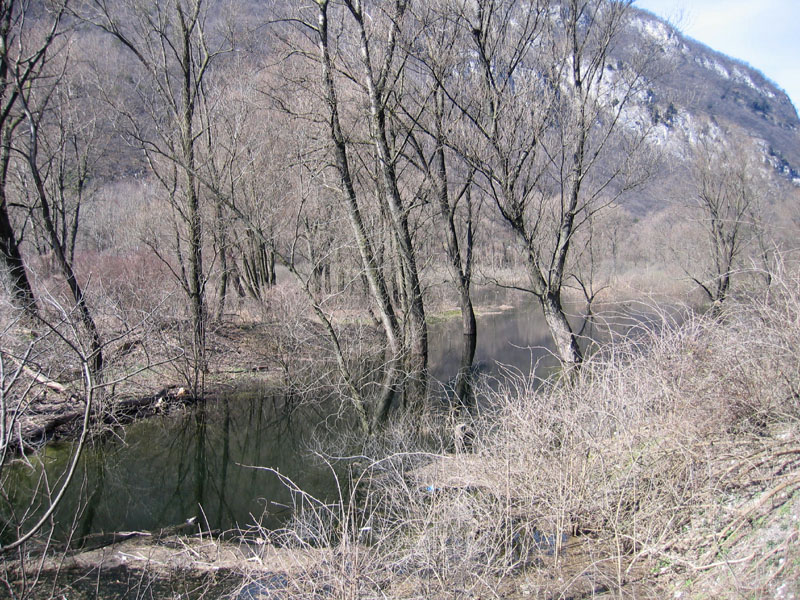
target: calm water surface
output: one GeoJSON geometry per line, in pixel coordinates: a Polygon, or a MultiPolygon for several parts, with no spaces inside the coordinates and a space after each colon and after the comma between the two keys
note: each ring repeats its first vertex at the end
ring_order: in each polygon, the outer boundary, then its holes
{"type": "MultiPolygon", "coordinates": [[[[57,532],[62,536],[73,528],[79,537],[98,532],[155,530],[183,523],[193,517],[211,529],[228,530],[260,523],[269,528],[277,527],[286,517],[293,497],[275,474],[252,466],[273,467],[319,498],[334,499],[336,489],[333,471],[309,450],[316,428],[330,413],[322,405],[290,411],[286,398],[262,390],[249,390],[168,415],[133,423],[117,435],[96,442],[84,450],[78,474],[56,516],[57,532]]],[[[530,305],[478,317],[478,344],[474,361],[481,372],[502,377],[501,364],[527,374],[538,361],[543,369],[558,362],[549,354],[550,336],[540,314],[530,305]]],[[[28,504],[32,492],[43,473],[53,478],[64,471],[72,450],[70,443],[55,443],[31,458],[30,466],[19,462],[10,471],[5,490],[17,511],[28,504]]],[[[459,363],[462,339],[459,318],[431,326],[430,366],[432,375],[444,385],[455,376],[459,363]]],[[[56,488],[55,478],[50,480],[51,490],[56,488]]]]}
{"type": "MultiPolygon", "coordinates": [[[[270,466],[295,481],[310,493],[325,498],[335,488],[332,470],[312,454],[309,446],[315,428],[322,420],[322,415],[309,408],[288,411],[285,398],[270,395],[263,390],[239,393],[178,412],[133,423],[113,437],[102,439],[87,447],[82,455],[79,469],[67,495],[56,514],[57,534],[63,535],[74,527],[77,537],[100,532],[153,530],[181,524],[192,517],[211,529],[247,528],[257,522],[269,528],[277,527],[287,516],[292,497],[275,474],[252,466],[270,466]]],[[[5,486],[17,511],[30,500],[31,492],[44,472],[53,478],[65,471],[72,447],[71,443],[53,443],[31,458],[31,466],[18,462],[10,470],[5,486]]],[[[57,486],[54,478],[50,480],[50,488],[57,486]]]]}

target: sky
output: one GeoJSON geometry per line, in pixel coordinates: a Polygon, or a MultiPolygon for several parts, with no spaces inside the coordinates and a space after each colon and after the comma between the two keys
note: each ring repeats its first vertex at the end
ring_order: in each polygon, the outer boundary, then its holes
{"type": "Polygon", "coordinates": [[[800,106],[800,0],[635,0],[633,4],[668,20],[686,35],[730,56],[744,61],[760,71],[788,94],[796,108],[800,106]]]}

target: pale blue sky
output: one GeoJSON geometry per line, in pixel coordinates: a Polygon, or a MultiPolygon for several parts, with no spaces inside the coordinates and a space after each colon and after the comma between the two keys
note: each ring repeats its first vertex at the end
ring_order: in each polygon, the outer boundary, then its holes
{"type": "Polygon", "coordinates": [[[786,91],[796,108],[800,105],[800,0],[635,0],[634,4],[670,21],[687,35],[714,49],[746,62],[760,71],[786,91]]]}

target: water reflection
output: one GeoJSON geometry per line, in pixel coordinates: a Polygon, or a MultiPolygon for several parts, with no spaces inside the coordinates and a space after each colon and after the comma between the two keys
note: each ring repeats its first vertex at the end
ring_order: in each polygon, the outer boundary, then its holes
{"type": "MultiPolygon", "coordinates": [[[[496,376],[501,375],[501,366],[513,368],[524,374],[530,373],[537,364],[544,369],[556,365],[559,361],[551,354],[552,340],[544,320],[534,307],[517,307],[504,311],[479,315],[477,321],[478,336],[474,363],[476,370],[496,376]]],[[[430,355],[431,375],[439,381],[446,382],[458,371],[462,347],[460,318],[432,325],[430,338],[436,341],[431,344],[430,355]]]]}
{"type": "MultiPolygon", "coordinates": [[[[56,537],[64,540],[71,529],[80,537],[99,532],[154,530],[183,523],[193,517],[205,528],[224,530],[249,526],[258,520],[268,527],[278,527],[285,515],[285,506],[291,505],[291,495],[273,473],[249,467],[269,465],[298,483],[309,492],[323,498],[335,487],[329,468],[310,457],[307,444],[320,417],[303,410],[289,411],[284,399],[251,391],[200,405],[187,412],[150,419],[127,427],[123,439],[106,439],[87,449],[83,454],[77,478],[83,485],[74,485],[56,513],[56,537]]],[[[5,485],[11,504],[22,507],[32,494],[38,480],[37,470],[20,464],[11,468],[5,485]]],[[[63,470],[70,457],[71,444],[51,444],[39,454],[38,461],[53,478],[63,470]]],[[[10,513],[6,505],[1,511],[5,520],[10,513]]]]}
{"type": "MultiPolygon", "coordinates": [[[[284,507],[291,505],[291,495],[274,474],[247,466],[271,466],[320,499],[332,499],[336,489],[330,469],[310,455],[308,446],[317,426],[340,407],[310,406],[294,410],[288,397],[260,389],[236,393],[172,415],[161,416],[127,426],[120,436],[103,439],[84,451],[75,483],[56,514],[56,535],[63,539],[73,530],[78,538],[97,532],[155,530],[183,523],[193,517],[205,528],[224,530],[247,527],[258,520],[271,529],[280,525],[288,513],[284,507]]],[[[478,316],[478,339],[475,362],[479,369],[497,376],[502,374],[497,365],[506,365],[527,374],[536,363],[543,370],[558,363],[546,348],[551,345],[550,334],[538,310],[529,302],[527,307],[478,316]]],[[[34,469],[20,463],[5,471],[8,477],[3,486],[10,504],[18,510],[28,503],[42,471],[35,464],[43,464],[51,479],[62,473],[70,458],[71,444],[51,444],[34,457],[34,469]]],[[[431,327],[430,362],[432,376],[444,383],[455,377],[460,365],[462,346],[461,319],[454,319],[431,327]]],[[[9,503],[0,506],[2,521],[11,522],[9,503]]],[[[0,537],[10,537],[9,525],[0,523],[0,537]]]]}

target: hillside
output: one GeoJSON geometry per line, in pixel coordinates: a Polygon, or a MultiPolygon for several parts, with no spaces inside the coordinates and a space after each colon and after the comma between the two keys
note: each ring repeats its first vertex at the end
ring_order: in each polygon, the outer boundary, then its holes
{"type": "MultiPolygon", "coordinates": [[[[650,140],[662,160],[650,181],[637,191],[627,196],[628,207],[636,214],[646,214],[663,206],[665,192],[673,187],[674,174],[688,168],[689,143],[696,141],[703,131],[725,137],[735,132],[753,140],[779,179],[800,186],[800,120],[796,109],[784,92],[757,70],[685,36],[677,29],[656,15],[632,6],[623,35],[610,48],[607,71],[612,72],[637,63],[643,53],[653,54],[642,74],[647,81],[645,88],[628,110],[630,120],[652,127],[650,140]]],[[[209,23],[217,24],[228,21],[238,27],[235,49],[246,62],[224,60],[214,68],[215,78],[234,80],[250,70],[254,72],[281,59],[283,50],[273,35],[263,35],[277,17],[298,16],[304,13],[291,3],[279,1],[267,6],[246,1],[233,8],[225,4],[208,3],[209,23]]],[[[99,70],[98,84],[123,96],[114,101],[132,104],[130,110],[145,113],[152,108],[134,103],[138,84],[128,88],[130,76],[120,76],[136,67],[124,48],[90,27],[75,31],[75,47],[86,48],[85,68],[99,70]]],[[[147,167],[124,121],[109,121],[103,125],[104,132],[113,141],[113,150],[100,159],[97,172],[104,182],[139,179],[147,167]]]]}
{"type": "Polygon", "coordinates": [[[648,212],[663,203],[663,186],[670,187],[670,178],[686,166],[687,142],[696,141],[700,132],[709,131],[721,136],[737,133],[752,139],[759,148],[765,161],[780,180],[800,185],[800,119],[787,94],[757,70],[686,36],[662,19],[644,10],[633,8],[625,38],[616,51],[622,60],[631,61],[642,48],[657,47],[658,64],[650,79],[646,95],[639,99],[641,109],[656,127],[655,136],[666,155],[660,174],[633,203],[638,211],[648,212]]]}

